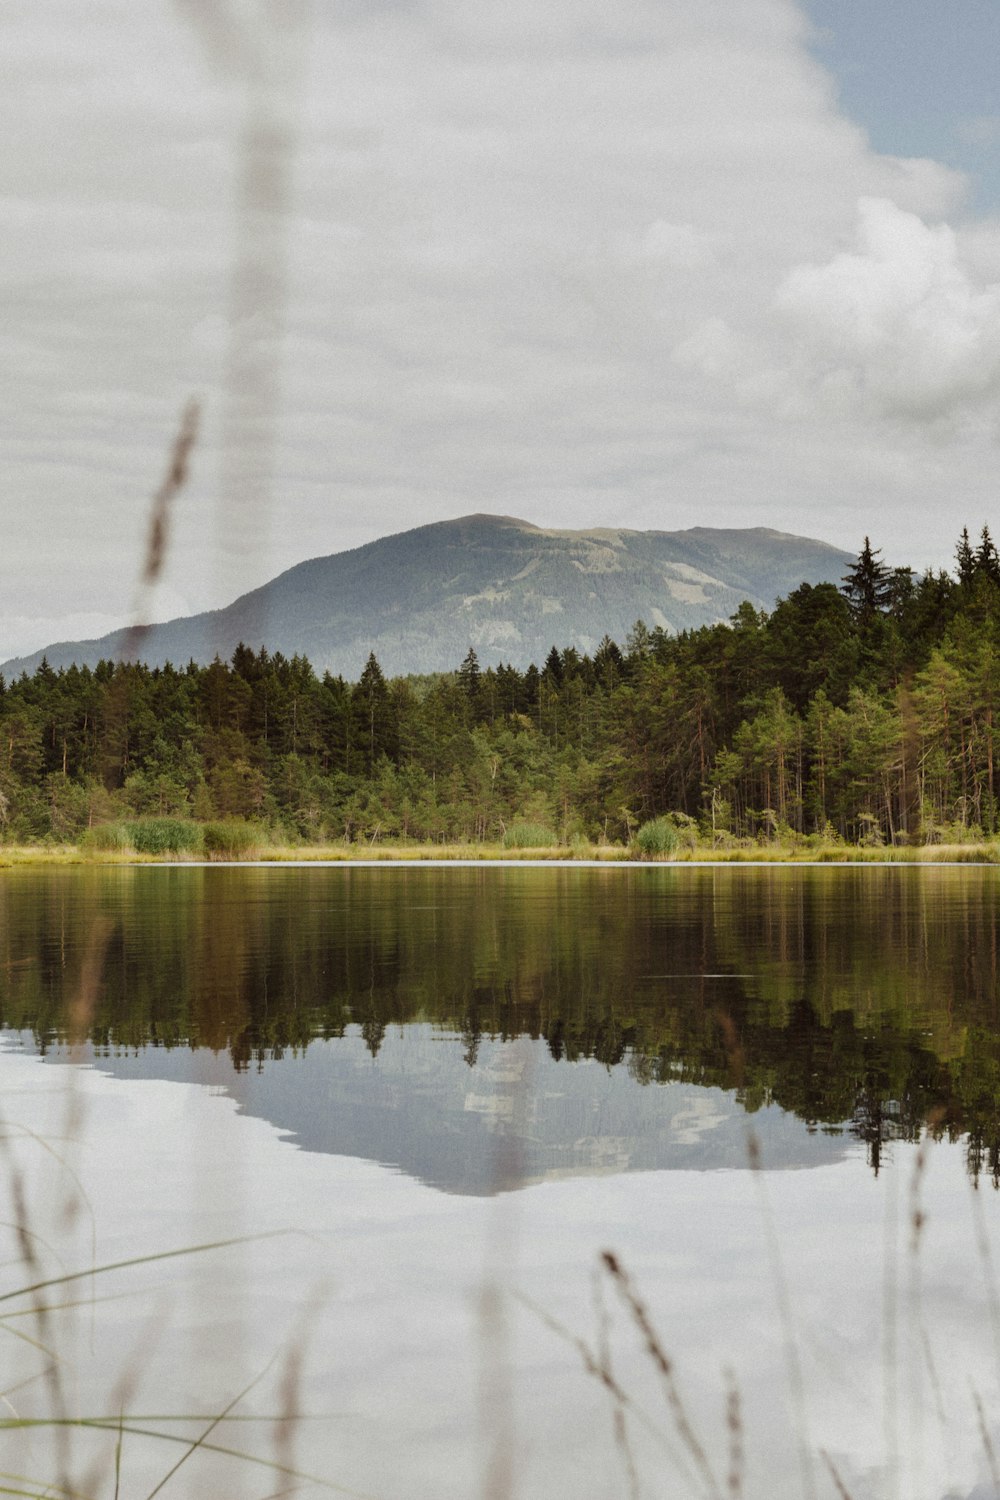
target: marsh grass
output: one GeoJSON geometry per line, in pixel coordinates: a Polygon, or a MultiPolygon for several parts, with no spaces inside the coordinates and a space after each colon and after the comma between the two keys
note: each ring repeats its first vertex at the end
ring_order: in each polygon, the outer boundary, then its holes
{"type": "Polygon", "coordinates": [[[269,831],[264,825],[236,819],[224,821],[210,822],[202,825],[202,847],[208,859],[232,861],[259,859],[270,846],[271,838],[269,831]]]}
{"type": "MultiPolygon", "coordinates": [[[[107,1412],[75,1412],[68,1392],[74,1315],[92,1313],[101,1302],[132,1294],[125,1288],[99,1297],[92,1288],[106,1281],[117,1282],[139,1268],[218,1254],[264,1240],[284,1237],[285,1231],[235,1237],[174,1248],[48,1274],[44,1259],[63,1248],[36,1230],[40,1211],[27,1192],[27,1175],[10,1148],[19,1132],[0,1129],[0,1146],[13,1213],[11,1225],[19,1249],[17,1284],[0,1291],[0,1333],[31,1347],[40,1368],[0,1394],[10,1415],[0,1417],[0,1434],[41,1434],[49,1440],[52,1464],[45,1473],[13,1475],[0,1469],[0,1495],[17,1495],[42,1500],[52,1495],[87,1500],[113,1496],[115,1500],[152,1500],[199,1451],[231,1460],[237,1493],[241,1466],[274,1476],[281,1494],[311,1486],[336,1494],[356,1493],[332,1480],[302,1471],[295,1464],[295,1440],[303,1417],[300,1410],[301,1369],[308,1341],[306,1313],[288,1342],[217,1411],[146,1413],[130,1409],[144,1371],[142,1357],[134,1357],[117,1376],[107,1412]],[[272,1428],[273,1458],[219,1439],[219,1429],[246,1422],[272,1428]],[[136,1489],[128,1483],[129,1449],[164,1449],[161,1477],[149,1488],[136,1489]],[[279,1362],[282,1376],[277,1386],[278,1404],[274,1413],[250,1416],[239,1413],[238,1408],[279,1362]],[[48,1412],[39,1416],[19,1416],[9,1398],[40,1379],[47,1389],[48,1412]],[[87,1454],[77,1454],[73,1437],[88,1435],[87,1454]],[[104,1437],[94,1452],[93,1437],[104,1437]]],[[[80,1210],[79,1189],[74,1178],[67,1193],[55,1205],[55,1219],[65,1221],[80,1210]]],[[[61,1151],[54,1158],[68,1171],[61,1151]]],[[[35,1140],[53,1155],[51,1143],[35,1140]]]]}
{"type": "MultiPolygon", "coordinates": [[[[580,839],[571,843],[511,844],[470,842],[432,843],[398,841],[291,844],[265,825],[234,820],[204,825],[181,819],[148,821],[177,822],[184,830],[184,847],[156,849],[138,846],[127,836],[128,822],[101,826],[78,844],[0,845],[0,868],[18,865],[53,865],[185,862],[201,859],[274,863],[389,863],[401,861],[435,862],[472,861],[487,863],[518,861],[636,863],[634,850],[622,845],[592,844],[580,839]]],[[[973,844],[909,846],[873,848],[840,844],[809,847],[773,844],[721,849],[705,846],[676,848],[672,853],[642,853],[642,864],[739,865],[891,865],[924,866],[963,864],[981,866],[1000,865],[1000,840],[973,844]]]]}
{"type": "Polygon", "coordinates": [[[537,822],[517,820],[513,822],[503,835],[502,846],[503,850],[544,850],[558,846],[559,842],[555,834],[547,825],[537,822]]]}
{"type": "Polygon", "coordinates": [[[200,853],[204,844],[204,831],[201,825],[188,819],[160,817],[147,817],[94,826],[81,842],[81,849],[92,848],[100,852],[131,855],[140,854],[156,857],[171,855],[200,853]]]}
{"type": "Polygon", "coordinates": [[[644,857],[661,857],[674,855],[680,846],[680,836],[674,823],[668,817],[660,817],[641,825],[635,836],[635,846],[644,857]]]}
{"type": "MultiPolygon", "coordinates": [[[[0,1400],[9,1415],[0,1417],[0,1434],[41,1434],[47,1439],[50,1458],[43,1473],[15,1474],[0,1468],[0,1493],[32,1500],[153,1500],[201,1450],[274,1477],[279,1495],[308,1486],[339,1494],[355,1493],[326,1478],[301,1472],[295,1465],[302,1367],[312,1306],[308,1298],[293,1336],[238,1392],[214,1412],[134,1413],[131,1408],[149,1356],[151,1322],[137,1351],[116,1375],[105,1412],[83,1413],[72,1395],[78,1314],[94,1318],[99,1303],[137,1294],[127,1283],[129,1274],[141,1268],[220,1254],[263,1240],[285,1238],[287,1230],[241,1235],[98,1262],[95,1215],[72,1157],[87,1133],[86,1110],[74,1068],[64,1075],[62,1124],[53,1140],[0,1119],[0,1162],[9,1217],[1,1226],[13,1240],[14,1258],[0,1268],[0,1335],[28,1351],[33,1370],[14,1381],[10,1357],[0,1368],[7,1373],[0,1400]],[[283,1364],[276,1411],[252,1421],[269,1425],[274,1433],[273,1458],[216,1439],[218,1428],[242,1420],[237,1408],[280,1360],[283,1364]],[[165,1451],[161,1477],[151,1487],[128,1484],[128,1458],[137,1443],[165,1451]],[[17,1412],[11,1398],[41,1382],[47,1411],[27,1417],[17,1412]],[[85,1264],[71,1266],[81,1218],[89,1223],[89,1255],[85,1264]],[[87,1436],[86,1453],[78,1453],[73,1439],[87,1436]],[[42,1157],[29,1172],[25,1151],[42,1157]],[[97,1293],[106,1281],[113,1284],[107,1295],[97,1293]]],[[[77,1048],[89,1035],[102,983],[111,923],[97,918],[89,932],[69,1010],[70,1060],[81,1061],[77,1048]]]]}
{"type": "MultiPolygon", "coordinates": [[[[721,1370],[720,1415],[714,1431],[700,1431],[690,1413],[687,1396],[675,1362],[636,1283],[616,1251],[600,1251],[594,1266],[594,1332],[592,1340],[559,1322],[548,1309],[516,1291],[515,1300],[579,1358],[585,1376],[602,1388],[611,1407],[613,1436],[622,1467],[621,1496],[699,1495],[705,1500],[745,1500],[754,1433],[746,1428],[743,1393],[732,1368],[721,1370]],[[611,1366],[612,1324],[602,1286],[610,1285],[660,1392],[661,1410],[650,1407],[648,1386],[640,1397],[611,1366]],[[630,1433],[640,1430],[654,1439],[663,1454],[652,1474],[642,1471],[630,1433]]],[[[914,1376],[909,1455],[913,1476],[920,1473],[919,1384],[923,1376],[938,1416],[942,1441],[953,1450],[962,1437],[950,1430],[923,1305],[912,1289],[919,1287],[921,1251],[927,1220],[920,1195],[933,1136],[928,1132],[917,1149],[908,1186],[907,1243],[898,1260],[887,1261],[886,1270],[893,1282],[893,1293],[883,1306],[882,1373],[887,1421],[894,1426],[907,1374],[914,1376]],[[906,1281],[911,1290],[906,1346],[913,1368],[907,1369],[896,1284],[906,1281]]],[[[839,1500],[909,1500],[912,1492],[902,1488],[902,1455],[898,1429],[886,1432],[885,1468],[880,1478],[872,1473],[859,1490],[849,1483],[828,1448],[810,1438],[803,1380],[796,1361],[786,1348],[786,1373],[800,1454],[800,1490],[802,1500],[832,1493],[839,1500]],[[825,1473],[829,1489],[817,1485],[816,1460],[825,1473]]],[[[950,1489],[942,1500],[1000,1500],[1000,1455],[996,1434],[996,1405],[988,1403],[969,1375],[968,1398],[974,1414],[981,1465],[989,1480],[971,1491],[950,1489]]],[[[984,1236],[978,1186],[973,1188],[973,1220],[991,1323],[1000,1298],[989,1242],[984,1236]]],[[[772,1260],[773,1292],[780,1321],[787,1319],[793,1339],[797,1336],[780,1267],[772,1260]]],[[[776,1242],[777,1231],[765,1198],[760,1199],[765,1234],[776,1242]]],[[[756,1178],[762,1170],[759,1158],[748,1163],[756,1178]]],[[[848,1372],[830,1371],[837,1384],[848,1372]]],[[[995,1376],[1000,1389],[1000,1345],[995,1376]]],[[[766,1496],[766,1489],[756,1488],[753,1494],[766,1496]]]]}

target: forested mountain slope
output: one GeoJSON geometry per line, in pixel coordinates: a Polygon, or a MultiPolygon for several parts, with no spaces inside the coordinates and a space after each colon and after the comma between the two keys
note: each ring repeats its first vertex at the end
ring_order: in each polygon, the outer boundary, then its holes
{"type": "MultiPolygon", "coordinates": [[[[238,643],[309,658],[315,669],[357,678],[372,650],[388,675],[450,670],[472,644],[485,664],[505,661],[522,669],[543,658],[554,643],[592,653],[606,633],[623,642],[637,618],[671,633],[728,620],[744,599],[767,610],[801,583],[839,582],[852,557],[825,543],[765,529],[721,530],[699,527],[673,532],[609,530],[549,531],[514,518],[479,515],[417,528],[349,551],[303,562],[224,609],[152,626],[137,653],[149,665],[230,658],[238,643]]],[[[95,640],[58,643],[2,666],[7,678],[35,670],[45,656],[52,667],[95,665],[120,654],[126,636],[120,631],[95,640]]]]}
{"type": "Polygon", "coordinates": [[[372,653],[357,681],[313,669],[306,657],[239,645],[228,661],[163,668],[124,662],[57,669],[48,664],[8,682],[0,674],[0,843],[72,838],[134,817],[175,820],[171,835],[201,844],[201,825],[216,819],[248,820],[291,841],[509,842],[516,832],[538,844],[617,843],[660,852],[698,838],[714,847],[812,840],[871,845],[996,839],[1000,834],[1000,556],[986,527],[975,552],[964,531],[956,552],[956,575],[887,568],[867,541],[840,585],[801,583],[768,614],[744,602],[730,621],[672,635],[660,627],[633,630],[624,650],[606,636],[591,655],[553,646],[537,665],[482,667],[472,648],[436,677],[388,678],[372,653]]]}

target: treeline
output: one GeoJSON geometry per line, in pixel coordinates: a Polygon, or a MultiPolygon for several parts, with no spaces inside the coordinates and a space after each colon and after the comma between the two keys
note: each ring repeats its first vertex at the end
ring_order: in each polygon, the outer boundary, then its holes
{"type": "Polygon", "coordinates": [[[0,689],[0,834],[9,841],[77,838],[88,828],[129,817],[236,818],[265,824],[286,839],[517,840],[519,829],[540,840],[629,842],[640,828],[660,818],[673,841],[843,840],[870,844],[967,839],[1000,833],[1000,795],[994,741],[1000,705],[1000,557],[986,527],[975,546],[963,530],[953,573],[888,569],[867,541],[841,586],[803,584],[767,614],[745,602],[729,622],[673,636],[638,622],[621,646],[606,636],[592,656],[554,646],[542,665],[481,667],[473,649],[453,674],[387,681],[373,655],[357,683],[315,673],[307,660],[238,647],[231,661],[181,667],[109,662],[55,672],[46,664],[0,689]]]}

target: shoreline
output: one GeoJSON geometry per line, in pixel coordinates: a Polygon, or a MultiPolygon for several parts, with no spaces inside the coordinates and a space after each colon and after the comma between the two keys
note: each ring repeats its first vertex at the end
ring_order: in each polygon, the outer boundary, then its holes
{"type": "Polygon", "coordinates": [[[699,848],[637,858],[626,846],[553,846],[545,848],[505,849],[498,845],[382,845],[366,848],[355,845],[279,846],[248,851],[246,857],[209,859],[188,855],[154,855],[122,850],[100,851],[73,845],[0,845],[0,870],[31,867],[133,867],[141,865],[200,868],[216,866],[286,866],[292,868],[391,865],[404,867],[521,865],[531,867],[557,866],[582,868],[676,866],[820,867],[839,866],[958,866],[987,867],[1000,865],[1000,841],[975,843],[863,848],[833,844],[801,849],[781,845],[725,849],[699,848]]]}

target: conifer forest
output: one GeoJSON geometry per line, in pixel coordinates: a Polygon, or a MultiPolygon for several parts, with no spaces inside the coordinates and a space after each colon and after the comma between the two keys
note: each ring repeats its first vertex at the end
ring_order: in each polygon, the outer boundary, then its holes
{"type": "Polygon", "coordinates": [[[357,682],[314,671],[308,660],[240,646],[230,660],[155,667],[129,660],[55,671],[44,662],[33,675],[0,684],[0,838],[9,843],[94,841],[107,829],[157,820],[194,829],[219,820],[250,824],[287,843],[410,841],[422,843],[629,844],[660,854],[697,843],[721,848],[768,843],[836,842],[877,845],[972,841],[1000,834],[1000,769],[995,745],[1000,707],[1000,555],[986,527],[975,542],[963,530],[951,573],[889,569],[867,539],[842,584],[801,585],[766,614],[745,602],[729,621],[673,636],[638,621],[623,643],[605,637],[591,654],[554,644],[544,660],[522,672],[507,664],[483,665],[472,647],[451,674],[387,679],[373,654],[357,682]]]}

